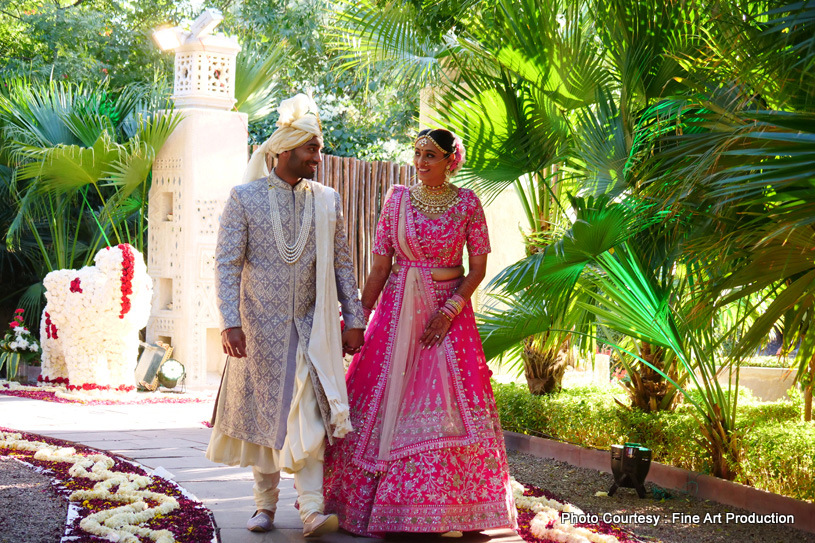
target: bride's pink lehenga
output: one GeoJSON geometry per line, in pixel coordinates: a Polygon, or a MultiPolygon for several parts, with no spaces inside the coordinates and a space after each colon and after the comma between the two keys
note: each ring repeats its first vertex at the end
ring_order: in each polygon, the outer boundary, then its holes
{"type": "Polygon", "coordinates": [[[424,350],[418,341],[430,317],[454,293],[461,280],[433,282],[430,269],[461,266],[465,243],[471,256],[491,251],[482,206],[473,191],[460,188],[460,200],[438,219],[429,219],[412,207],[406,187],[396,187],[380,216],[373,251],[379,255],[395,256],[402,269],[389,277],[366,334],[364,347],[351,364],[346,377],[354,431],[326,449],[324,490],[327,511],[339,514],[341,528],[360,535],[381,535],[387,532],[430,532],[465,531],[516,526],[516,512],[511,492],[505,448],[489,378],[491,373],[487,367],[470,302],[454,320],[441,346],[424,350]]]}

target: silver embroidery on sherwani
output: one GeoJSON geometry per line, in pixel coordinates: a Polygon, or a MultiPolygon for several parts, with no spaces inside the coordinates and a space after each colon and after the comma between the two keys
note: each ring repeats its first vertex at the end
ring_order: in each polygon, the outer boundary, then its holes
{"type": "MultiPolygon", "coordinates": [[[[268,190],[275,190],[283,231],[288,242],[294,240],[303,216],[306,192],[314,182],[304,180],[292,187],[272,173],[268,180],[262,179],[234,187],[222,215],[216,252],[216,280],[222,328],[242,326],[247,342],[247,358],[230,360],[226,370],[223,410],[217,413],[218,427],[229,436],[275,449],[281,449],[285,438],[285,428],[294,386],[296,342],[307,352],[313,319],[316,287],[315,276],[316,248],[313,222],[302,256],[293,264],[286,264],[279,255],[273,239],[268,190]]],[[[336,226],[334,242],[334,264],[338,296],[347,327],[364,328],[364,318],[358,295],[350,251],[347,242],[339,195],[335,193],[336,226]]],[[[319,386],[314,386],[322,412],[328,405],[319,386]]],[[[317,379],[309,363],[312,380],[317,379]]]]}

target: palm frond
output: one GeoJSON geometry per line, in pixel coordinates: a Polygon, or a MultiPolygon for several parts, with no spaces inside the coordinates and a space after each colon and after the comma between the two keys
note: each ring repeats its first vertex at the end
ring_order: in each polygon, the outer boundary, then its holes
{"type": "Polygon", "coordinates": [[[567,170],[581,179],[581,193],[594,195],[607,194],[614,197],[626,188],[625,167],[630,154],[625,135],[625,128],[614,100],[608,91],[602,90],[598,92],[597,106],[583,108],[576,113],[577,119],[574,126],[574,147],[568,162],[567,170]]]}
{"type": "Polygon", "coordinates": [[[236,63],[235,84],[235,94],[236,102],[234,107],[239,111],[248,115],[250,123],[265,118],[274,111],[275,96],[279,89],[278,74],[282,71],[289,60],[287,56],[288,46],[285,41],[280,41],[263,50],[249,44],[242,49],[238,55],[236,63]]]}
{"type": "Polygon", "coordinates": [[[522,296],[505,297],[494,295],[492,299],[493,308],[486,308],[478,315],[479,329],[487,360],[491,360],[517,347],[521,339],[548,331],[552,325],[552,318],[546,307],[546,303],[536,303],[522,296]]]}
{"type": "Polygon", "coordinates": [[[85,92],[83,86],[75,87],[58,83],[51,83],[47,85],[27,85],[23,80],[11,80],[9,84],[8,96],[0,95],[0,115],[4,139],[11,141],[17,141],[23,145],[42,147],[58,145],[71,145],[80,143],[63,121],[63,118],[73,110],[76,95],[80,95],[85,92]]]}
{"type": "Polygon", "coordinates": [[[106,172],[107,185],[118,186],[117,194],[119,199],[127,198],[138,187],[145,182],[154,162],[156,155],[183,118],[179,112],[165,112],[141,120],[140,127],[135,137],[128,142],[115,162],[111,163],[106,172]]]}
{"type": "Polygon", "coordinates": [[[444,40],[423,34],[417,23],[422,14],[414,4],[395,1],[380,3],[369,0],[355,2],[344,0],[339,3],[341,9],[337,14],[337,21],[329,30],[330,47],[337,52],[343,69],[353,69],[369,73],[378,72],[379,77],[395,80],[397,85],[419,89],[442,80],[441,59],[445,56],[447,45],[444,40]]]}
{"type": "Polygon", "coordinates": [[[32,160],[18,169],[18,176],[23,179],[36,179],[38,192],[51,192],[70,193],[79,188],[89,185],[96,185],[122,153],[123,148],[111,140],[108,132],[102,132],[92,147],[87,148],[76,145],[30,150],[29,156],[32,160]]]}
{"type": "Polygon", "coordinates": [[[528,289],[538,292],[558,293],[570,290],[583,270],[593,259],[625,241],[654,222],[656,218],[648,218],[644,207],[612,202],[607,197],[591,198],[572,198],[572,206],[577,215],[572,225],[561,240],[547,247],[542,253],[534,254],[506,268],[489,283],[488,288],[500,288],[509,294],[528,289]]]}

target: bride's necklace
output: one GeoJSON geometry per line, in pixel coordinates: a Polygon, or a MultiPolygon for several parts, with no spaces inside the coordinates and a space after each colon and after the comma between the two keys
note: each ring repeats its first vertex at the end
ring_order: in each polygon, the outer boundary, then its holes
{"type": "Polygon", "coordinates": [[[281,221],[279,208],[275,189],[268,178],[269,191],[270,211],[273,237],[278,251],[283,261],[289,264],[293,264],[298,261],[302,254],[308,239],[313,216],[312,191],[308,185],[305,187],[306,191],[303,214],[299,232],[293,245],[289,245],[286,240],[281,221]]]}
{"type": "Polygon", "coordinates": [[[442,214],[459,201],[459,196],[458,191],[450,182],[445,182],[437,187],[429,187],[420,182],[409,189],[410,196],[413,207],[426,214],[442,214]]]}

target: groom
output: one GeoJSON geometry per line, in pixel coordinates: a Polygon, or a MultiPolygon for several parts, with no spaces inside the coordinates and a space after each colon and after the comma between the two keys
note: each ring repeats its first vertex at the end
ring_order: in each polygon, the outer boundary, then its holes
{"type": "Polygon", "coordinates": [[[224,352],[229,355],[215,409],[213,430],[206,455],[212,461],[231,465],[252,466],[256,512],[246,525],[250,531],[265,532],[272,529],[279,492],[280,469],[294,474],[305,537],[320,535],[337,529],[337,516],[323,514],[323,455],[326,436],[330,443],[351,431],[342,354],[358,352],[362,345],[364,323],[338,193],[312,180],[321,161],[322,133],[316,105],[310,97],[300,94],[279,104],[278,130],[252,155],[242,184],[233,188],[222,215],[216,251],[216,284],[224,352]],[[277,158],[277,166],[270,173],[266,166],[267,153],[277,158]],[[336,303],[341,303],[345,329],[341,334],[336,303]]]}

